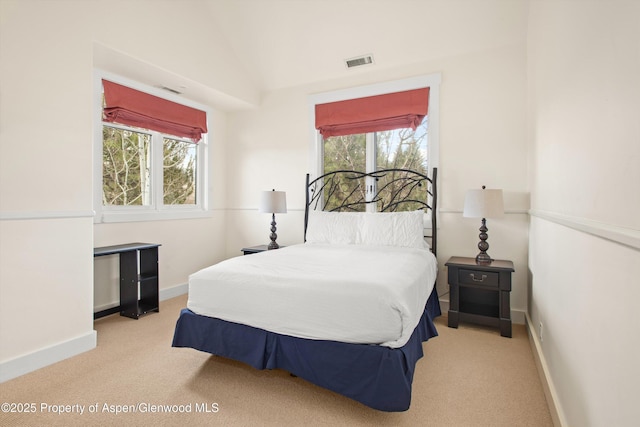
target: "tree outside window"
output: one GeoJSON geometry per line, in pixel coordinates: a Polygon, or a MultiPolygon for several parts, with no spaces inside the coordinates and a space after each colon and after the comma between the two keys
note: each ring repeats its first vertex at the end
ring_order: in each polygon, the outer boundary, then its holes
{"type": "MultiPolygon", "coordinates": [[[[323,173],[341,170],[364,172],[370,172],[383,169],[407,169],[427,175],[428,169],[428,121],[426,116],[421,124],[414,130],[407,128],[371,133],[340,136],[335,136],[324,139],[323,173]],[[375,157],[375,162],[370,159],[371,155],[375,157]],[[367,163],[372,165],[367,169],[367,163]]],[[[379,191],[381,199],[376,209],[380,210],[394,200],[405,197],[408,192],[412,190],[412,197],[426,200],[428,188],[422,187],[410,189],[395,182],[402,172],[393,172],[381,178],[372,184],[376,187],[373,194],[379,191]]],[[[325,196],[327,203],[324,210],[331,210],[339,206],[346,197],[352,198],[356,194],[362,201],[367,198],[367,188],[358,183],[362,180],[342,180],[337,186],[332,189],[333,193],[329,198],[325,187],[325,196]]],[[[419,205],[404,204],[400,209],[409,210],[417,209],[419,205]]],[[[364,205],[359,205],[358,210],[365,210],[364,205]]]]}
{"type": "Polygon", "coordinates": [[[164,136],[160,134],[104,125],[103,130],[103,151],[102,198],[104,206],[152,206],[153,182],[152,172],[153,168],[152,156],[154,144],[162,144],[162,204],[167,205],[197,205],[197,145],[189,141],[164,136]]]}
{"type": "Polygon", "coordinates": [[[175,139],[163,138],[163,200],[165,205],[195,205],[197,201],[196,196],[197,148],[195,144],[175,139]]]}

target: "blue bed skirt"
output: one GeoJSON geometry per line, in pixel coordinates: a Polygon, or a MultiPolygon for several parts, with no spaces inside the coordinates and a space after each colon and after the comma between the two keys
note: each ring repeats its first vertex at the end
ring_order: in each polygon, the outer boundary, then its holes
{"type": "Polygon", "coordinates": [[[191,348],[243,362],[257,369],[283,369],[312,383],[358,401],[372,408],[383,411],[405,411],[410,407],[413,376],[417,361],[423,356],[422,343],[438,334],[432,319],[442,314],[435,286],[419,323],[408,342],[401,348],[393,349],[380,346],[305,339],[283,335],[244,325],[195,314],[186,308],[182,310],[176,325],[172,346],[191,348]]]}

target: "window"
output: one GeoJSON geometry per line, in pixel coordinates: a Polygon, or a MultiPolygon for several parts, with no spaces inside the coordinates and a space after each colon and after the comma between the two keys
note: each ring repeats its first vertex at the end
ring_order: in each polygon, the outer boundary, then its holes
{"type": "MultiPolygon", "coordinates": [[[[437,129],[439,82],[439,75],[416,79],[412,79],[381,85],[360,88],[315,96],[310,101],[315,105],[345,100],[352,100],[387,93],[392,93],[425,87],[429,87],[428,115],[424,116],[414,129],[407,127],[364,133],[350,133],[343,135],[323,137],[317,131],[314,140],[314,150],[317,176],[336,170],[350,170],[369,173],[382,169],[409,169],[428,175],[433,167],[437,167],[438,137],[437,129]]],[[[378,180],[370,179],[365,189],[355,188],[347,182],[340,184],[339,190],[345,197],[355,191],[369,193],[360,195],[363,199],[370,200],[369,196],[381,189],[384,204],[395,197],[399,189],[392,185],[386,185],[394,179],[391,174],[378,180]]],[[[335,204],[340,204],[339,197],[327,198],[331,205],[331,200],[335,200],[335,204]]],[[[376,210],[380,207],[371,204],[366,209],[376,210]]],[[[412,206],[404,204],[404,209],[413,210],[412,206]]],[[[314,108],[314,118],[318,110],[314,108]]],[[[317,117],[314,121],[318,126],[317,117]]]]}
{"type": "MultiPolygon", "coordinates": [[[[112,108],[114,96],[108,93],[107,83],[100,79],[98,97],[101,101],[98,110],[99,127],[101,134],[96,143],[96,194],[96,222],[109,222],[206,217],[206,176],[204,167],[207,154],[207,140],[205,115],[203,127],[196,130],[189,128],[171,128],[176,125],[170,117],[167,125],[162,124],[163,116],[174,104],[188,112],[192,107],[150,95],[129,86],[112,83],[132,96],[153,97],[148,99],[143,98],[140,104],[145,108],[155,101],[172,103],[168,106],[162,103],[159,107],[162,111],[153,117],[158,123],[145,121],[150,111],[140,111],[120,99],[114,103],[120,105],[112,108]]],[[[204,115],[201,110],[193,110],[204,115]]],[[[202,123],[202,116],[197,119],[202,123]]]]}
{"type": "MultiPolygon", "coordinates": [[[[406,128],[362,134],[354,134],[339,136],[333,136],[323,139],[322,174],[339,170],[350,170],[362,172],[371,172],[383,169],[408,169],[428,175],[428,166],[427,131],[428,119],[426,116],[416,129],[406,128]]],[[[384,188],[382,196],[382,203],[387,204],[399,189],[392,185],[385,185],[395,178],[392,174],[370,182],[372,194],[376,192],[377,188],[384,188]]],[[[341,192],[346,196],[355,190],[346,182],[341,188],[341,192]]],[[[413,210],[414,206],[407,204],[402,204],[402,210],[413,210]]],[[[416,195],[426,200],[426,188],[423,195],[416,195]]],[[[334,197],[335,203],[339,203],[339,198],[334,197]]],[[[330,210],[334,206],[330,205],[326,207],[330,210]]],[[[368,195],[362,195],[364,199],[368,195]]],[[[360,208],[364,210],[363,204],[360,208]]]]}

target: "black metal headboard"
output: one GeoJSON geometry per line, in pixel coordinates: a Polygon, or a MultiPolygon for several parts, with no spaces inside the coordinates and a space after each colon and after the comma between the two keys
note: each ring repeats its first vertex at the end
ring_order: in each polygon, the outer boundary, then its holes
{"type": "Polygon", "coordinates": [[[431,250],[436,256],[437,240],[437,168],[433,168],[431,178],[421,173],[406,169],[384,169],[369,173],[341,170],[327,173],[311,181],[308,173],[306,177],[306,202],[304,224],[305,242],[309,214],[309,210],[338,211],[365,211],[367,205],[376,204],[378,212],[387,212],[417,210],[422,209],[431,213],[431,235],[424,236],[431,239],[431,250]]]}

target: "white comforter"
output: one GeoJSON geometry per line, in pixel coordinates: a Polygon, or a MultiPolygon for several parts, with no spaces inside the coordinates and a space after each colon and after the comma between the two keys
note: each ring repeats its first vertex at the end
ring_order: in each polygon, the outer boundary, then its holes
{"type": "Polygon", "coordinates": [[[437,264],[435,258],[428,249],[381,246],[313,244],[307,243],[227,260],[192,274],[189,279],[188,308],[198,314],[244,324],[281,334],[304,338],[357,343],[376,344],[393,348],[401,347],[408,341],[424,310],[426,301],[432,290],[437,272],[437,264]]]}

